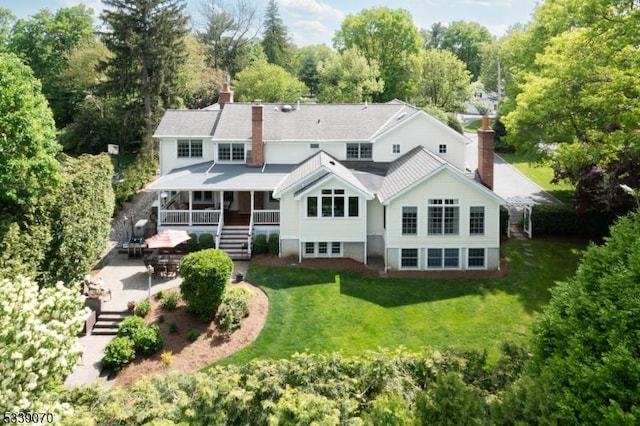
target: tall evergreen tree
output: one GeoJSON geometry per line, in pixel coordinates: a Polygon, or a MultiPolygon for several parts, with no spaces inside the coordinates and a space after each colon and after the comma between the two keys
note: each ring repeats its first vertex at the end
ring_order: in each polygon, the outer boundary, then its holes
{"type": "Polygon", "coordinates": [[[180,87],[180,69],[185,57],[184,39],[188,32],[187,25],[188,19],[184,12],[185,6],[184,0],[102,0],[107,7],[102,16],[106,29],[102,39],[113,55],[104,64],[109,80],[106,84],[106,90],[120,98],[129,129],[141,120],[144,124],[143,136],[145,141],[149,141],[156,125],[166,108],[181,106],[179,94],[183,92],[180,87]]]}
{"type": "Polygon", "coordinates": [[[290,39],[287,28],[280,17],[279,10],[276,0],[269,0],[265,15],[262,45],[264,52],[267,57],[268,62],[279,66],[286,67],[288,60],[290,39]]]}

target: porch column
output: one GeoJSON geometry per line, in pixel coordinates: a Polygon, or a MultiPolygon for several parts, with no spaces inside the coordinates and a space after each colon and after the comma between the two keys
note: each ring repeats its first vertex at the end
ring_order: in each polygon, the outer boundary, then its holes
{"type": "MultiPolygon", "coordinates": [[[[254,191],[252,189],[250,192],[250,224],[254,223],[253,222],[253,217],[255,205],[254,195],[254,191]]],[[[251,229],[250,232],[252,231],[251,229]]]]}
{"type": "Polygon", "coordinates": [[[193,191],[190,190],[189,193],[189,217],[188,222],[189,226],[193,226],[192,219],[193,199],[193,191]]]}
{"type": "Polygon", "coordinates": [[[219,222],[225,223],[224,222],[224,190],[220,190],[222,191],[219,191],[220,203],[220,215],[219,222]]]}

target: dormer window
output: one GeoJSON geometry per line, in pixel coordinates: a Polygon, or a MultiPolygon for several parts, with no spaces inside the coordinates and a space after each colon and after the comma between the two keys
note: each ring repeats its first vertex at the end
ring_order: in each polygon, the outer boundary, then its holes
{"type": "Polygon", "coordinates": [[[203,143],[201,139],[179,139],[177,142],[177,158],[202,158],[203,154],[203,143]]]}
{"type": "Polygon", "coordinates": [[[245,149],[244,144],[233,144],[223,143],[218,145],[218,161],[226,161],[241,162],[245,160],[245,149]]]}
{"type": "Polygon", "coordinates": [[[348,143],[346,147],[346,156],[347,160],[372,160],[372,143],[348,143]]]}

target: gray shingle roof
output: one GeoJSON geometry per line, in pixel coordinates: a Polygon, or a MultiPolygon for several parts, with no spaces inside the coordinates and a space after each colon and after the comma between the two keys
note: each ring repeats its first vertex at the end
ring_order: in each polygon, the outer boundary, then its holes
{"type": "Polygon", "coordinates": [[[210,110],[167,110],[157,128],[153,136],[157,138],[162,137],[192,136],[203,137],[212,136],[220,113],[220,111],[210,110]]]}
{"type": "Polygon", "coordinates": [[[207,162],[173,170],[149,185],[148,189],[157,191],[168,190],[235,190],[242,191],[246,190],[271,191],[293,169],[294,165],[268,165],[263,168],[253,168],[238,164],[213,164],[213,162],[207,162]]]}
{"type": "Polygon", "coordinates": [[[274,196],[278,197],[284,192],[291,189],[298,191],[303,190],[319,180],[329,174],[333,174],[360,191],[372,197],[374,196],[361,181],[350,170],[345,167],[338,161],[323,151],[320,151],[297,167],[277,185],[274,191],[274,196]]]}
{"type": "MultiPolygon", "coordinates": [[[[301,104],[298,109],[295,105],[290,112],[283,112],[280,104],[264,104],[264,138],[267,142],[271,140],[314,141],[368,141],[376,135],[393,127],[419,111],[415,107],[398,102],[383,104],[301,104]]],[[[242,103],[233,103],[225,105],[216,129],[214,140],[251,140],[251,112],[252,104],[242,103]]]]}
{"type": "Polygon", "coordinates": [[[392,163],[376,194],[382,203],[434,172],[440,168],[445,166],[445,161],[434,155],[422,147],[416,147],[392,163]]]}

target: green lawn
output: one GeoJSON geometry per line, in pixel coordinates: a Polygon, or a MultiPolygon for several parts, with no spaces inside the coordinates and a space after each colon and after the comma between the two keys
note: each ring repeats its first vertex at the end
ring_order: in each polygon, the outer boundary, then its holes
{"type": "Polygon", "coordinates": [[[347,355],[353,355],[383,347],[396,347],[402,345],[414,351],[427,346],[442,348],[453,345],[474,349],[487,349],[492,359],[496,358],[500,343],[507,340],[521,342],[528,340],[530,326],[534,313],[550,299],[548,290],[556,280],[561,280],[573,275],[582,246],[575,243],[552,243],[534,240],[530,242],[535,257],[526,257],[520,241],[510,240],[502,248],[511,263],[513,272],[507,277],[497,280],[448,280],[440,279],[416,280],[373,278],[342,272],[300,269],[296,267],[272,267],[251,265],[246,278],[261,287],[269,297],[269,311],[266,325],[257,340],[248,347],[226,359],[220,363],[243,363],[254,358],[286,358],[294,353],[307,350],[313,353],[339,351],[347,355]],[[525,265],[526,261],[535,263],[534,267],[525,265]]]}
{"type": "Polygon", "coordinates": [[[515,167],[526,176],[563,203],[571,205],[573,203],[574,187],[567,183],[552,184],[551,181],[553,178],[553,170],[548,164],[542,163],[537,163],[532,161],[530,156],[516,153],[499,153],[498,155],[506,161],[515,167]]]}

